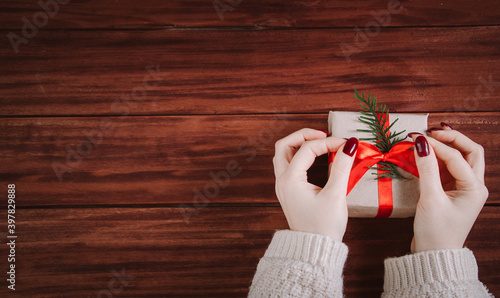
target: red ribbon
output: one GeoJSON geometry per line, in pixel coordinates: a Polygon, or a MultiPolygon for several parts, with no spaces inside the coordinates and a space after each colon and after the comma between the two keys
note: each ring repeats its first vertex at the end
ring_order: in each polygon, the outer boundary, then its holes
{"type": "MultiPolygon", "coordinates": [[[[372,144],[364,142],[359,142],[359,144],[349,179],[347,193],[348,195],[356,184],[368,170],[368,167],[372,167],[379,162],[390,162],[398,166],[402,169],[418,177],[418,172],[413,151],[409,150],[415,143],[408,141],[402,141],[393,146],[391,150],[384,154],[378,148],[372,144]]],[[[392,186],[392,178],[380,178],[378,182],[379,209],[376,217],[389,217],[392,212],[393,207],[392,186]]],[[[333,152],[329,155],[329,163],[333,162],[335,155],[333,152]]],[[[384,173],[380,169],[379,174],[384,173]]]]}

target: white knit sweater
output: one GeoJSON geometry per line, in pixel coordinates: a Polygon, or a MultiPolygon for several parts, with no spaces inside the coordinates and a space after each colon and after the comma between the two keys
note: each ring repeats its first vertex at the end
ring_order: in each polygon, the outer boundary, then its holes
{"type": "MultiPolygon", "coordinates": [[[[347,245],[322,235],[286,230],[276,232],[264,256],[259,263],[249,293],[249,297],[343,297],[343,281],[342,274],[348,251],[347,245]]],[[[428,251],[385,260],[384,297],[492,297],[486,288],[478,279],[478,268],[473,252],[466,248],[461,249],[428,251]]]]}

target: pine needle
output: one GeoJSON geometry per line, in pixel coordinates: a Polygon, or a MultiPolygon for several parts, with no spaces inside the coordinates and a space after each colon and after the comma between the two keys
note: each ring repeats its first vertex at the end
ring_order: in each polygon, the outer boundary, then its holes
{"type": "MultiPolygon", "coordinates": [[[[370,129],[357,129],[357,131],[370,133],[375,137],[371,138],[359,138],[363,141],[374,141],[374,145],[383,153],[389,152],[395,144],[401,142],[405,138],[397,138],[406,131],[396,132],[390,130],[399,119],[395,120],[386,127],[386,125],[389,121],[389,110],[385,104],[381,104],[377,106],[377,99],[368,94],[368,98],[365,99],[364,93],[360,96],[356,89],[354,89],[354,97],[361,101],[360,106],[364,111],[359,112],[364,116],[358,117],[359,121],[367,125],[370,129]]],[[[378,176],[376,179],[386,178],[397,179],[402,179],[402,177],[397,170],[397,166],[389,162],[379,162],[376,167],[368,167],[371,169],[384,171],[381,173],[371,173],[378,176]]]]}

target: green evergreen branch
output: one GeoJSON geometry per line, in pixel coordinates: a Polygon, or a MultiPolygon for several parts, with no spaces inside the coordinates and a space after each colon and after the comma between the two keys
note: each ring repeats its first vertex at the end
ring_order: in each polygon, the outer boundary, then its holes
{"type": "Polygon", "coordinates": [[[378,177],[374,179],[376,180],[384,178],[399,179],[403,179],[404,177],[398,172],[397,167],[395,164],[388,162],[381,162],[377,164],[379,166],[373,167],[368,167],[369,169],[378,170],[382,170],[386,172],[380,173],[372,173],[372,175],[377,175],[378,177]]]}
{"type": "MultiPolygon", "coordinates": [[[[356,89],[354,89],[354,97],[361,101],[360,106],[365,111],[360,111],[359,121],[367,125],[370,129],[358,129],[356,131],[370,133],[374,136],[371,138],[360,138],[361,141],[373,141],[375,146],[383,153],[389,152],[395,144],[400,142],[405,139],[397,137],[407,131],[395,132],[390,130],[399,119],[395,120],[386,127],[386,125],[389,121],[389,110],[385,104],[379,104],[377,107],[377,99],[368,94],[368,98],[365,99],[364,91],[360,97],[356,89]]],[[[397,170],[397,166],[389,162],[379,162],[377,167],[368,167],[371,169],[385,171],[382,173],[371,173],[378,176],[376,179],[386,178],[397,179],[402,179],[402,177],[397,170]]]]}

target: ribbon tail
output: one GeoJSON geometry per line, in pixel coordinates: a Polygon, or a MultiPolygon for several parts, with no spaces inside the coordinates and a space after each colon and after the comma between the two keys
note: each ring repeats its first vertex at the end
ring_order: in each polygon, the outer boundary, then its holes
{"type": "MultiPolygon", "coordinates": [[[[382,155],[374,145],[367,143],[361,142],[356,153],[355,158],[349,177],[347,191],[347,196],[354,187],[368,170],[368,168],[374,165],[382,159],[382,155]]],[[[335,157],[335,152],[331,152],[329,155],[328,163],[331,164],[335,157]]]]}
{"type": "Polygon", "coordinates": [[[377,163],[379,161],[372,159],[364,159],[359,161],[354,164],[350,174],[348,183],[347,196],[350,192],[368,170],[368,167],[371,167],[377,163]]]}
{"type": "Polygon", "coordinates": [[[388,155],[387,161],[388,161],[398,166],[402,169],[412,174],[417,177],[419,177],[418,170],[416,166],[415,157],[413,151],[409,150],[414,144],[413,142],[404,141],[395,145],[388,155]]]}
{"type": "Polygon", "coordinates": [[[408,153],[405,152],[404,157],[403,159],[394,160],[393,162],[391,159],[391,162],[398,166],[402,169],[412,174],[417,177],[419,177],[418,168],[417,170],[416,163],[414,154],[412,151],[408,151],[408,153]]]}
{"type": "MultiPolygon", "coordinates": [[[[388,218],[392,214],[393,208],[392,180],[391,178],[381,178],[377,180],[378,182],[378,190],[379,208],[375,218],[388,218]]],[[[382,174],[388,171],[384,170],[377,170],[378,174],[382,174]]]]}

